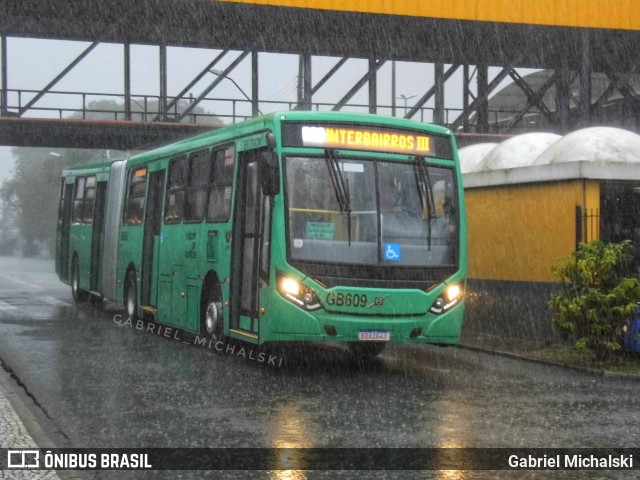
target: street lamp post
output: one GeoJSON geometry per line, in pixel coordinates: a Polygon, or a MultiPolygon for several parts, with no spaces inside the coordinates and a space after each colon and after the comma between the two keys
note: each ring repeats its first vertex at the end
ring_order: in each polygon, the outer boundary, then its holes
{"type": "MultiPolygon", "coordinates": [[[[130,104],[133,103],[137,105],[140,109],[140,112],[132,112],[135,113],[139,113],[141,116],[141,121],[146,121],[147,114],[146,99],[145,95],[145,105],[140,104],[139,102],[133,99],[129,96],[116,94],[107,94],[111,97],[115,96],[119,98],[124,99],[125,103],[124,105],[125,113],[125,120],[131,120],[131,113],[130,104]],[[129,118],[127,118],[127,109],[129,112],[129,118]]],[[[114,111],[116,121],[120,112],[120,111],[114,111]]],[[[83,100],[83,115],[86,114],[86,108],[83,100]]],[[[154,119],[158,121],[158,118],[154,119]]]]}
{"type": "MultiPolygon", "coordinates": [[[[127,100],[127,97],[122,95],[117,95],[120,97],[125,99],[126,103],[128,99],[128,102],[136,104],[141,110],[140,111],[141,119],[143,122],[146,121],[147,115],[147,109],[146,105],[143,105],[141,104],[137,101],[129,97],[127,100]]],[[[128,107],[129,113],[129,115],[134,114],[139,112],[131,112],[130,105],[130,103],[128,107]]],[[[127,109],[127,108],[126,104],[125,107],[125,113],[127,109]]],[[[145,104],[146,104],[146,95],[145,97],[145,104]]],[[[131,120],[131,118],[130,118],[126,120],[131,120]]]]}
{"type": "Polygon", "coordinates": [[[407,104],[408,100],[409,100],[415,97],[417,95],[413,95],[407,96],[403,94],[400,94],[397,98],[404,100],[404,111],[405,117],[407,113],[407,109],[408,105],[407,104]]]}
{"type": "MultiPolygon", "coordinates": [[[[244,96],[247,100],[253,104],[253,101],[239,85],[235,80],[227,75],[226,75],[221,71],[217,69],[210,69],[209,72],[215,75],[228,80],[232,82],[235,86],[244,96]]],[[[262,113],[257,105],[256,104],[256,109],[259,114],[262,115],[262,113]]]]}
{"type": "Polygon", "coordinates": [[[392,62],[391,85],[391,97],[392,105],[391,112],[392,112],[391,116],[394,117],[396,116],[396,62],[394,59],[392,62]]]}

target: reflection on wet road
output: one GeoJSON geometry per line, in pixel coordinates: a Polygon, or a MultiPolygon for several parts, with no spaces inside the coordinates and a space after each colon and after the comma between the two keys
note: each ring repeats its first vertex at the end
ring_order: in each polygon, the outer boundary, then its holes
{"type": "MultiPolygon", "coordinates": [[[[123,321],[119,310],[99,309],[90,305],[73,306],[67,286],[58,283],[50,262],[0,259],[0,356],[41,406],[40,418],[60,446],[97,447],[598,447],[640,447],[640,400],[638,383],[599,378],[572,371],[512,360],[456,348],[391,346],[378,360],[358,364],[345,349],[331,346],[291,345],[263,352],[242,344],[226,344],[223,350],[196,346],[184,334],[172,332],[166,337],[123,321]],[[272,362],[256,360],[259,353],[274,357],[272,362]]],[[[345,478],[626,478],[611,472],[435,472],[345,472],[345,478]]],[[[336,478],[336,472],[279,471],[251,473],[251,477],[281,479],[336,478]]],[[[118,472],[83,474],[88,478],[147,478],[118,472]]],[[[158,473],[161,478],[204,478],[204,472],[158,473]]],[[[217,472],[207,478],[247,478],[246,472],[217,472]]]]}

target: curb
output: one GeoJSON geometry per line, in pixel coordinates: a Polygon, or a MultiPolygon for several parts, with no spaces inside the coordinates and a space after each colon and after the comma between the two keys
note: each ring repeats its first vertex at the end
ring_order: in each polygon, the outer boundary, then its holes
{"type": "Polygon", "coordinates": [[[637,382],[640,382],[640,375],[608,371],[579,366],[565,363],[531,357],[513,353],[468,345],[459,344],[454,346],[456,348],[499,356],[507,358],[550,366],[558,367],[583,373],[593,376],[601,377],[609,379],[613,379],[637,382]]]}
{"type": "MultiPolygon", "coordinates": [[[[57,446],[44,431],[36,418],[26,404],[33,401],[19,384],[10,372],[10,368],[5,362],[0,359],[0,395],[4,396],[27,432],[33,441],[39,449],[46,449],[57,448],[57,446]]],[[[64,470],[50,470],[50,472],[54,472],[60,480],[81,480],[75,471],[64,470]]]]}

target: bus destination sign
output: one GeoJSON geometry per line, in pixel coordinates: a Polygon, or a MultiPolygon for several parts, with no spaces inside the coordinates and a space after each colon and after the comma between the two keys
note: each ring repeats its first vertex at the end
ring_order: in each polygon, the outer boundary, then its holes
{"type": "Polygon", "coordinates": [[[427,155],[430,150],[430,136],[401,132],[385,132],[366,128],[344,127],[301,126],[302,141],[305,146],[318,146],[322,147],[388,151],[427,155]]]}
{"type": "Polygon", "coordinates": [[[283,125],[283,134],[284,146],[293,146],[375,151],[434,157],[450,158],[450,147],[449,142],[446,138],[426,135],[419,132],[387,129],[379,129],[367,126],[343,125],[306,125],[296,124],[283,125]]]}

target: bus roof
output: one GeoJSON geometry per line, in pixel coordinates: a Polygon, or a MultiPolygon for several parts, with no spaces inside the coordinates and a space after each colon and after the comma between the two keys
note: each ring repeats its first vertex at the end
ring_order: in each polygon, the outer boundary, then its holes
{"type": "Polygon", "coordinates": [[[62,175],[63,176],[86,174],[108,172],[113,162],[102,162],[93,164],[78,166],[63,170],[62,175]]]}

